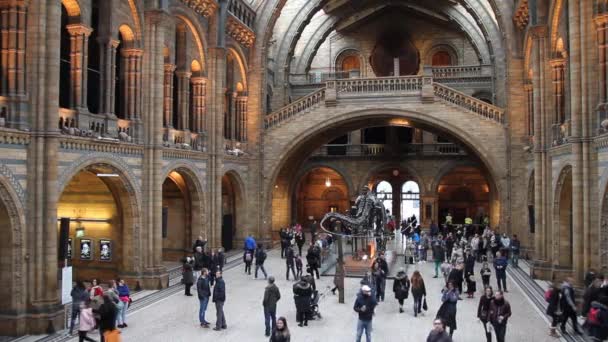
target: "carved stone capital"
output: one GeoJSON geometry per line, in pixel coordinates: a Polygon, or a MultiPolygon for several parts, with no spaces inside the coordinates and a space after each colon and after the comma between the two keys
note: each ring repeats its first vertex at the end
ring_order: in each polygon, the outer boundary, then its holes
{"type": "Polygon", "coordinates": [[[181,0],[181,2],[191,8],[197,13],[205,17],[209,17],[214,14],[219,6],[217,0],[181,0]]]}
{"type": "Polygon", "coordinates": [[[191,82],[196,85],[200,84],[201,85],[205,85],[207,81],[207,79],[206,77],[202,77],[198,76],[200,77],[193,77],[191,78],[191,82]]]}
{"type": "Polygon", "coordinates": [[[131,48],[127,49],[123,49],[120,54],[124,57],[139,57],[143,56],[144,51],[142,49],[138,49],[131,48]]]}
{"type": "Polygon", "coordinates": [[[92,33],[93,29],[83,24],[79,23],[77,24],[70,24],[66,26],[66,28],[68,32],[71,36],[78,36],[83,35],[87,37],[92,33]]]}
{"type": "Polygon", "coordinates": [[[239,43],[246,47],[251,47],[255,40],[255,33],[248,27],[232,15],[228,17],[228,21],[226,27],[226,33],[228,34],[239,43]]]}

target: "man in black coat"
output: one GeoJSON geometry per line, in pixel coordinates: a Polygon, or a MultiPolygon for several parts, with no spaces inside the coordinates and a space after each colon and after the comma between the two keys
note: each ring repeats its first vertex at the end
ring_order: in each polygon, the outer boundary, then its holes
{"type": "Polygon", "coordinates": [[[295,272],[295,253],[292,246],[289,246],[286,251],[286,269],[287,267],[286,274],[286,279],[289,280],[289,272],[291,269],[292,275],[293,273],[294,280],[297,280],[295,272]]]}
{"type": "Polygon", "coordinates": [[[255,277],[257,280],[258,276],[258,270],[261,269],[261,270],[264,275],[265,279],[267,279],[267,274],[264,267],[264,263],[266,259],[267,255],[262,244],[261,243],[256,251],[255,258],[255,277]]]}
{"type": "Polygon", "coordinates": [[[221,271],[216,271],[216,283],[213,290],[213,295],[212,299],[215,304],[216,308],[216,327],[212,330],[218,331],[223,329],[227,329],[227,325],[223,308],[226,300],[226,296],[225,283],[223,279],[221,271]]]}
{"type": "Polygon", "coordinates": [[[265,289],[263,301],[264,312],[265,318],[265,336],[270,336],[271,330],[275,330],[276,326],[276,311],[277,303],[281,297],[279,289],[275,284],[275,279],[272,275],[268,279],[268,284],[265,289]]]}
{"type": "Polygon", "coordinates": [[[209,298],[211,295],[211,290],[208,278],[208,270],[203,268],[201,275],[197,281],[197,289],[200,306],[199,311],[199,320],[201,327],[205,328],[209,327],[210,323],[205,320],[205,314],[209,300],[209,298]]]}

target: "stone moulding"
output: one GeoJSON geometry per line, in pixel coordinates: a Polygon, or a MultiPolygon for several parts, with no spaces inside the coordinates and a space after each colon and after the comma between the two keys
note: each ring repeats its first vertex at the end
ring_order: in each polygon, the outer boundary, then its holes
{"type": "Polygon", "coordinates": [[[196,160],[207,160],[207,154],[199,151],[187,150],[171,148],[164,148],[163,151],[163,159],[173,159],[196,160]]]}
{"type": "Polygon", "coordinates": [[[255,33],[248,27],[238,19],[231,14],[228,18],[228,21],[226,27],[226,32],[236,41],[246,47],[250,48],[253,44],[255,40],[255,33]]]}
{"type": "Polygon", "coordinates": [[[217,8],[218,8],[218,4],[216,0],[181,0],[181,2],[191,8],[197,13],[207,18],[214,14],[217,8]]]}
{"type": "Polygon", "coordinates": [[[14,130],[10,129],[2,129],[0,132],[0,144],[17,145],[22,145],[27,146],[30,142],[30,136],[28,133],[14,130]]]}
{"type": "Polygon", "coordinates": [[[117,141],[93,141],[87,138],[67,137],[62,137],[60,140],[60,148],[67,150],[89,151],[98,152],[103,152],[115,154],[130,155],[143,155],[144,151],[143,146],[136,145],[117,141]]]}
{"type": "Polygon", "coordinates": [[[594,140],[594,143],[596,150],[603,150],[608,148],[608,134],[604,134],[599,136],[594,140]]]}

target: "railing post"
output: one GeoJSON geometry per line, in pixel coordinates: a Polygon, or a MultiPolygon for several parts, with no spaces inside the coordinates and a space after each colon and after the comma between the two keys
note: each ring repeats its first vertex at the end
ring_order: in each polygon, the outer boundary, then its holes
{"type": "Polygon", "coordinates": [[[434,102],[434,95],[432,67],[430,66],[424,66],[423,73],[422,81],[421,100],[424,103],[430,103],[434,102]]]}
{"type": "Polygon", "coordinates": [[[325,105],[328,107],[335,107],[337,103],[337,96],[336,81],[327,81],[326,85],[325,98],[325,105]]]}

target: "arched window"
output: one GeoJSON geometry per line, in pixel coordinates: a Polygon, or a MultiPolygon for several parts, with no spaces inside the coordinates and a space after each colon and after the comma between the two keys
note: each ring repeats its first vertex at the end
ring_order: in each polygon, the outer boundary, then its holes
{"type": "Polygon", "coordinates": [[[100,49],[98,40],[99,22],[99,1],[92,1],[91,23],[92,31],[88,41],[88,56],[87,79],[87,105],[90,113],[100,113],[100,97],[101,81],[100,58],[100,49]]]}
{"type": "Polygon", "coordinates": [[[377,186],[376,191],[377,199],[381,200],[386,209],[389,211],[389,215],[392,215],[393,209],[393,191],[392,187],[390,183],[386,181],[381,181],[377,186]]]}
{"type": "Polygon", "coordinates": [[[419,187],[417,183],[413,181],[407,181],[402,185],[401,194],[401,203],[400,207],[401,213],[401,218],[403,219],[411,217],[415,215],[418,220],[420,220],[420,191],[419,187]]]}
{"type": "Polygon", "coordinates": [[[432,57],[432,66],[449,66],[453,65],[451,55],[446,51],[439,51],[435,53],[434,53],[432,57]]]}
{"type": "Polygon", "coordinates": [[[346,56],[342,61],[341,66],[341,70],[347,72],[358,70],[360,70],[360,61],[357,55],[349,55],[351,56],[346,56]]]}
{"type": "Polygon", "coordinates": [[[61,5],[61,25],[60,48],[60,73],[59,96],[59,106],[62,108],[71,108],[70,99],[71,85],[70,81],[71,73],[71,59],[70,54],[71,48],[70,39],[70,35],[67,29],[69,15],[64,5],[61,5]]]}

